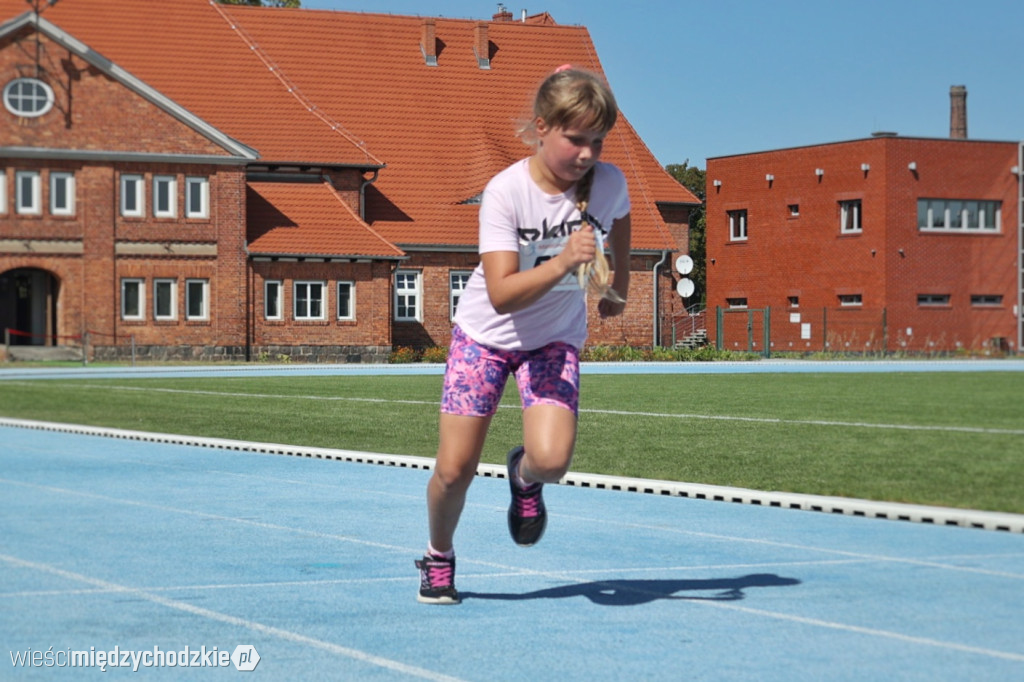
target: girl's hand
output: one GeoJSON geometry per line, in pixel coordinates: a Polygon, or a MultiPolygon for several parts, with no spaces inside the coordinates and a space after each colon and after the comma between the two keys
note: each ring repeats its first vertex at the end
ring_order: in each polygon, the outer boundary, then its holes
{"type": "Polygon", "coordinates": [[[573,272],[579,265],[590,262],[594,259],[596,252],[596,238],[594,234],[594,227],[587,225],[571,234],[565,246],[558,257],[562,262],[566,272],[573,272]]]}
{"type": "Polygon", "coordinates": [[[616,302],[606,298],[602,298],[598,304],[598,311],[601,318],[605,318],[618,316],[622,314],[625,308],[626,302],[616,302]]]}

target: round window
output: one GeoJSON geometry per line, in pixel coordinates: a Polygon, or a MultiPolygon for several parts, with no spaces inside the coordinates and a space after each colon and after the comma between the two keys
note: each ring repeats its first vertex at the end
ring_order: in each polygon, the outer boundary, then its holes
{"type": "Polygon", "coordinates": [[[24,117],[36,117],[44,115],[52,108],[54,101],[54,93],[50,86],[36,78],[20,78],[12,81],[5,86],[3,92],[3,101],[6,108],[13,114],[24,117]]]}

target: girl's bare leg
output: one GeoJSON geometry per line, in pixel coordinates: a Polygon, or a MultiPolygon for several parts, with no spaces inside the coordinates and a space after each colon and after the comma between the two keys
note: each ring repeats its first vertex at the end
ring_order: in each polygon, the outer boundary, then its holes
{"type": "Polygon", "coordinates": [[[461,416],[441,413],[439,430],[440,436],[435,469],[428,485],[427,494],[430,540],[432,548],[440,553],[452,550],[454,534],[464,506],[467,491],[475,475],[491,420],[491,416],[483,417],[461,416]]]}
{"type": "Polygon", "coordinates": [[[519,473],[524,483],[555,483],[563,477],[570,467],[577,435],[577,418],[573,411],[557,405],[532,405],[523,411],[524,456],[520,464],[519,473]]]}

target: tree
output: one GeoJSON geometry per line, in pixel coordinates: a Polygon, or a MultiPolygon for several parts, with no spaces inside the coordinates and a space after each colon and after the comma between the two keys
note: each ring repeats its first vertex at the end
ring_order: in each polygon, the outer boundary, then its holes
{"type": "Polygon", "coordinates": [[[703,309],[706,295],[706,218],[704,209],[706,193],[706,171],[689,165],[688,159],[681,164],[669,164],[665,170],[702,201],[702,205],[691,210],[689,218],[689,254],[694,262],[694,270],[687,276],[695,283],[695,293],[691,300],[698,301],[703,309]]]}
{"type": "Polygon", "coordinates": [[[259,6],[274,7],[299,8],[301,4],[301,0],[216,0],[222,4],[259,6]]]}

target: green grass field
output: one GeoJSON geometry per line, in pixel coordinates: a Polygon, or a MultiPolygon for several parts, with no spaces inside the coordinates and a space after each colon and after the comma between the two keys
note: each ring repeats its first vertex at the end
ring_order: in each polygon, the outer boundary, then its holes
{"type": "MultiPolygon", "coordinates": [[[[575,471],[1007,512],[1024,513],[1024,372],[956,373],[923,373],[635,375],[584,375],[575,471]]],[[[291,377],[261,378],[103,379],[0,381],[0,415],[148,431],[425,456],[434,456],[441,376],[291,377]]],[[[518,396],[511,382],[485,448],[484,461],[501,463],[508,448],[521,440],[518,396]]]]}

